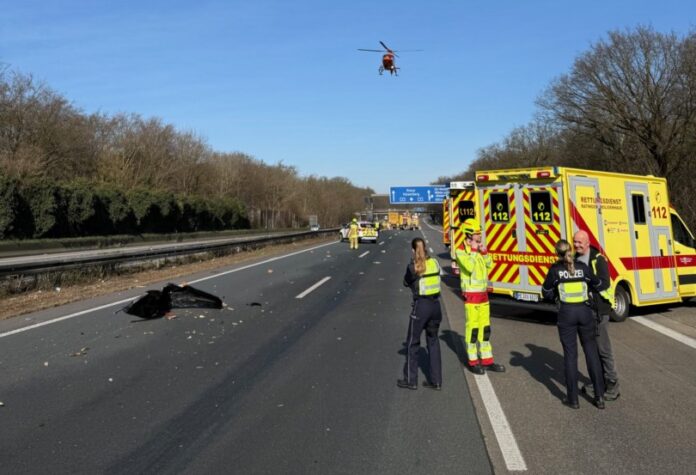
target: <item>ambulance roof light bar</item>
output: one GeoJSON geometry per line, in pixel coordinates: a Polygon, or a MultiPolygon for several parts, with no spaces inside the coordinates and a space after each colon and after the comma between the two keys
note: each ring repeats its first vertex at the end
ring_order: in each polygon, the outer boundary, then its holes
{"type": "Polygon", "coordinates": [[[455,182],[450,182],[450,189],[454,189],[461,190],[474,187],[475,183],[476,182],[470,181],[453,181],[455,182]]]}
{"type": "Polygon", "coordinates": [[[504,181],[514,181],[522,179],[547,179],[557,176],[558,172],[555,166],[554,168],[542,169],[535,169],[503,170],[479,174],[475,177],[477,182],[504,181]]]}

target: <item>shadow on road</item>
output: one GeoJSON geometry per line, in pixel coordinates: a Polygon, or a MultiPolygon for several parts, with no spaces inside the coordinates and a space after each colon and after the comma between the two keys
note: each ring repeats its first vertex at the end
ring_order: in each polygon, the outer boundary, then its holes
{"type": "MultiPolygon", "coordinates": [[[[516,351],[512,351],[509,363],[512,367],[521,367],[527,371],[534,379],[542,384],[556,397],[562,400],[565,396],[565,387],[564,364],[563,355],[548,348],[535,345],[528,342],[525,346],[532,352],[528,356],[516,351]]],[[[580,374],[579,379],[580,384],[591,382],[584,375],[580,374]]],[[[582,358],[582,354],[580,350],[578,358],[582,358]]]]}
{"type": "Polygon", "coordinates": [[[450,330],[443,330],[440,336],[440,340],[444,342],[447,346],[457,357],[460,363],[464,364],[468,363],[466,352],[462,336],[458,332],[450,330]]]}
{"type": "Polygon", "coordinates": [[[502,304],[492,300],[491,307],[491,317],[509,320],[529,322],[529,323],[545,325],[556,325],[557,317],[557,313],[553,311],[549,311],[541,309],[537,310],[532,310],[525,308],[519,308],[513,305],[502,304]]]}

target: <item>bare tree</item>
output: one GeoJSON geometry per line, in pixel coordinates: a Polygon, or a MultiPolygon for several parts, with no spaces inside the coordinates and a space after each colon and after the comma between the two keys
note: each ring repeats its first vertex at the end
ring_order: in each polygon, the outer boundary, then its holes
{"type": "Polygon", "coordinates": [[[639,27],[635,31],[624,33],[616,31],[609,33],[608,41],[600,41],[576,60],[571,72],[557,80],[538,102],[540,106],[554,115],[561,123],[593,138],[625,160],[630,160],[634,149],[625,145],[641,144],[648,153],[647,172],[668,177],[676,172],[689,154],[685,145],[696,122],[696,108],[693,99],[693,80],[688,73],[691,66],[685,53],[685,44],[675,34],[660,34],[648,27],[639,27]]]}

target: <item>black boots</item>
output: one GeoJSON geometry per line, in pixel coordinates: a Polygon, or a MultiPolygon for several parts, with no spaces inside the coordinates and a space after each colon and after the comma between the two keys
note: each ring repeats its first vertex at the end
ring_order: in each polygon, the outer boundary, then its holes
{"type": "Polygon", "coordinates": [[[398,379],[397,382],[397,386],[400,388],[415,390],[419,389],[418,388],[417,384],[411,384],[405,379],[398,379]]]}
{"type": "Polygon", "coordinates": [[[605,409],[605,402],[603,397],[596,397],[595,400],[595,404],[597,408],[602,410],[605,409]]]}
{"type": "Polygon", "coordinates": [[[495,363],[491,363],[493,364],[483,366],[483,367],[486,371],[499,372],[505,372],[505,366],[501,364],[495,363]]]}
{"type": "Polygon", "coordinates": [[[484,367],[479,364],[475,364],[477,365],[472,365],[468,366],[469,370],[473,373],[478,375],[482,375],[486,373],[485,372],[484,367]]]}

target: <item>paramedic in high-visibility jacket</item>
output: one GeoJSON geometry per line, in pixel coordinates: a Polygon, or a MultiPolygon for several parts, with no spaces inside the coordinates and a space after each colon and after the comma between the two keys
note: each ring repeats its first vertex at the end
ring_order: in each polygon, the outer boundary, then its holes
{"type": "Polygon", "coordinates": [[[482,240],[481,226],[477,219],[469,218],[462,225],[462,231],[465,237],[464,242],[464,247],[456,250],[456,259],[460,272],[461,291],[465,302],[465,315],[466,319],[465,330],[466,348],[469,368],[473,373],[481,375],[487,370],[495,372],[505,372],[505,366],[494,362],[490,340],[491,333],[490,320],[490,306],[487,289],[488,285],[488,273],[492,265],[492,260],[482,240]]]}
{"type": "Polygon", "coordinates": [[[570,243],[562,238],[555,245],[558,261],[550,267],[542,287],[542,295],[549,300],[555,299],[559,304],[557,326],[563,350],[567,395],[562,403],[574,409],[579,409],[578,391],[577,344],[578,335],[584,351],[587,369],[593,384],[595,405],[600,409],[604,409],[604,381],[595,333],[595,320],[590,304],[590,290],[597,292],[614,305],[613,297],[606,291],[610,283],[597,277],[587,265],[580,261],[575,261],[570,243]]]}

